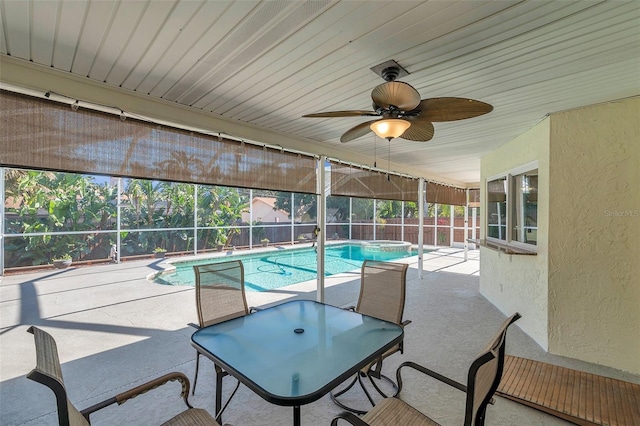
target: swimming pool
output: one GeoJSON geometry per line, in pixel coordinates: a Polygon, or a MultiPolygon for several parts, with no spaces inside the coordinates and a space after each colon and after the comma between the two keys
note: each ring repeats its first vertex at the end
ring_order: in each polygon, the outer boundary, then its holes
{"type": "MultiPolygon", "coordinates": [[[[306,281],[316,279],[317,275],[316,252],[314,248],[304,248],[302,249],[287,249],[242,255],[237,255],[187,261],[178,261],[173,263],[175,270],[157,275],[152,280],[156,283],[170,285],[194,285],[195,278],[193,270],[194,265],[238,259],[242,260],[245,271],[245,290],[250,291],[265,291],[306,281]]],[[[364,260],[375,260],[388,261],[413,256],[417,254],[415,250],[391,251],[364,250],[360,244],[348,244],[329,245],[325,249],[325,276],[330,276],[360,268],[364,260]]]]}

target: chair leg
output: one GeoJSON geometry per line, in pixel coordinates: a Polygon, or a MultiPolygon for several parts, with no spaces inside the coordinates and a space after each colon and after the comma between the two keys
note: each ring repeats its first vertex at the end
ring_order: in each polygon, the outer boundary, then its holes
{"type": "MultiPolygon", "coordinates": [[[[399,389],[395,382],[390,378],[385,375],[380,374],[377,378],[385,381],[391,385],[393,390],[393,394],[389,396],[393,397],[396,397],[399,393],[399,389]]],[[[376,390],[379,394],[385,398],[386,398],[390,397],[382,391],[379,386],[375,383],[374,378],[376,376],[372,376],[368,375],[369,379],[372,385],[376,390]]]]}
{"type": "Polygon", "coordinates": [[[392,397],[396,397],[399,393],[399,389],[397,384],[393,380],[386,376],[382,374],[382,361],[376,362],[373,368],[368,368],[367,375],[372,385],[379,394],[384,398],[388,397],[376,383],[373,378],[383,381],[385,381],[392,387],[393,391],[392,397]]]}
{"type": "Polygon", "coordinates": [[[332,398],[337,397],[342,395],[352,388],[355,384],[357,381],[357,376],[355,376],[350,384],[344,389],[334,394],[333,391],[330,393],[332,398]]]}
{"type": "Polygon", "coordinates": [[[364,373],[356,373],[356,375],[350,383],[343,389],[336,393],[330,392],[330,396],[333,402],[337,405],[343,409],[359,415],[366,414],[367,411],[354,408],[346,405],[341,402],[336,398],[344,394],[348,391],[357,383],[359,383],[365,395],[369,401],[372,406],[375,406],[375,402],[366,388],[360,375],[364,373]]]}
{"type": "Polygon", "coordinates": [[[488,407],[485,405],[483,409],[476,414],[476,425],[480,426],[484,426],[485,422],[486,409],[488,407]]]}
{"type": "Polygon", "coordinates": [[[192,395],[196,394],[195,393],[196,385],[198,376],[199,366],[200,353],[199,352],[195,352],[197,353],[196,358],[195,376],[194,378],[192,390],[192,395]]]}
{"type": "Polygon", "coordinates": [[[376,404],[363,380],[364,376],[368,377],[373,387],[384,399],[389,397],[374,380],[375,379],[386,381],[391,386],[393,390],[392,396],[396,396],[400,393],[398,387],[393,380],[377,371],[371,370],[371,374],[358,373],[350,383],[343,389],[337,392],[330,392],[330,396],[333,402],[343,409],[356,414],[366,414],[367,411],[354,408],[346,405],[339,401],[338,398],[339,397],[347,392],[357,383],[359,383],[365,395],[373,408],[376,404]]]}
{"type": "MultiPolygon", "coordinates": [[[[360,374],[356,377],[358,377],[358,381],[367,398],[373,407],[374,405],[375,407],[375,403],[372,398],[370,394],[366,388],[364,382],[362,381],[362,377],[360,374]]],[[[359,414],[363,414],[365,413],[361,413],[359,414]]]]}

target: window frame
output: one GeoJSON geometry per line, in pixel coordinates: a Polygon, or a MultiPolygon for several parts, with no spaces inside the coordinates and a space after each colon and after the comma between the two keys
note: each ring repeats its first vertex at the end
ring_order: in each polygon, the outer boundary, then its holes
{"type": "MultiPolygon", "coordinates": [[[[485,232],[485,238],[487,242],[514,247],[537,253],[538,244],[534,244],[518,241],[513,239],[513,221],[515,220],[513,216],[513,202],[512,195],[514,192],[515,177],[539,169],[537,160],[513,168],[507,171],[496,174],[488,177],[484,183],[484,187],[486,192],[486,214],[487,218],[484,226],[485,232]],[[506,189],[506,224],[506,237],[504,240],[489,236],[489,216],[488,212],[489,208],[489,183],[495,180],[506,178],[507,185],[506,189]]],[[[536,220],[536,233],[538,229],[538,224],[536,220]]]]}

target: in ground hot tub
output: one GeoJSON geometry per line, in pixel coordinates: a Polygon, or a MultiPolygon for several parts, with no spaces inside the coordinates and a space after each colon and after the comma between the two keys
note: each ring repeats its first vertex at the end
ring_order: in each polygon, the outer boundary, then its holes
{"type": "Polygon", "coordinates": [[[366,252],[368,251],[373,252],[410,252],[412,243],[403,241],[381,240],[375,241],[367,241],[361,242],[362,250],[366,252]]]}

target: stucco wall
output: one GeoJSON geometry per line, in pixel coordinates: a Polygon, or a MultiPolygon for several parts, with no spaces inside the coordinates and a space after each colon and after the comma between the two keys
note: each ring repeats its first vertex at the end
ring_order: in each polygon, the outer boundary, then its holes
{"type": "Polygon", "coordinates": [[[555,114],[550,118],[550,151],[549,286],[549,352],[606,365],[635,373],[640,372],[640,119],[640,97],[555,114]]]}
{"type": "MultiPolygon", "coordinates": [[[[548,325],[548,254],[547,250],[548,222],[548,192],[544,189],[549,186],[549,118],[540,123],[508,144],[482,158],[481,167],[481,211],[486,212],[486,180],[490,177],[536,160],[538,160],[539,178],[538,213],[538,252],[537,256],[519,255],[509,255],[485,248],[481,248],[480,265],[480,292],[503,312],[509,315],[517,310],[523,315],[517,325],[535,340],[542,348],[547,349],[548,325]]],[[[486,213],[481,216],[481,238],[485,238],[486,222],[486,213]]]]}

